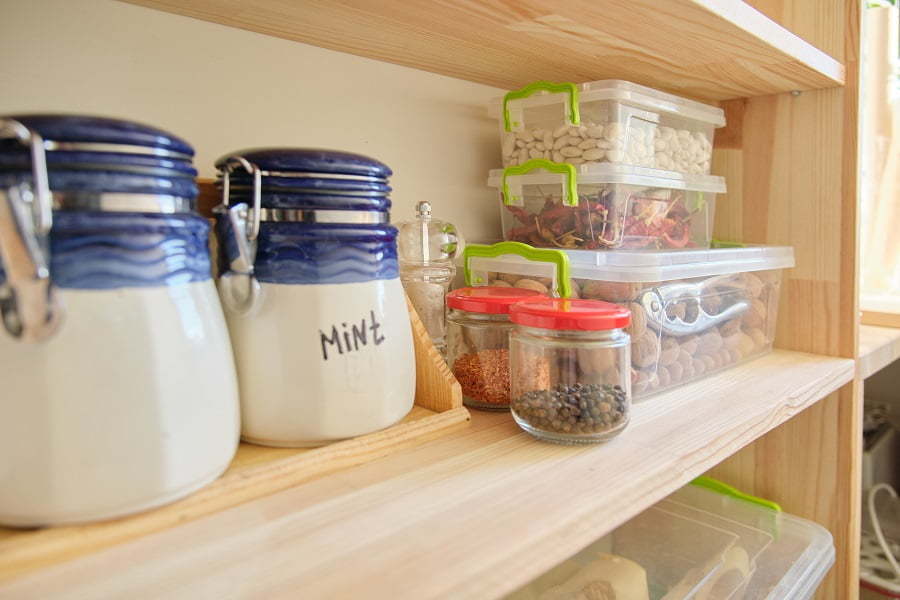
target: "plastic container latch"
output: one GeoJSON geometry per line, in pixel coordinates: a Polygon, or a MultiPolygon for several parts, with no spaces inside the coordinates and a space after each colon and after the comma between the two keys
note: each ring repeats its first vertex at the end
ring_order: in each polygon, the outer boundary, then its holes
{"type": "Polygon", "coordinates": [[[504,96],[503,105],[504,131],[520,131],[524,126],[523,109],[517,104],[510,106],[512,101],[526,98],[541,90],[550,93],[559,93],[566,94],[564,105],[564,117],[573,125],[580,125],[579,91],[576,85],[568,82],[556,83],[545,81],[538,81],[527,85],[520,89],[509,92],[504,96]]]}
{"type": "Polygon", "coordinates": [[[471,268],[471,259],[479,257],[488,258],[494,258],[506,255],[513,255],[521,257],[533,262],[549,263],[555,266],[553,279],[557,296],[561,298],[569,298],[571,294],[570,269],[568,256],[560,250],[548,249],[538,249],[520,242],[505,241],[490,245],[473,244],[467,245],[463,252],[463,262],[465,278],[467,286],[486,284],[483,278],[474,274],[471,268]]]}
{"type": "Polygon", "coordinates": [[[576,167],[568,163],[559,163],[543,159],[532,159],[520,165],[507,167],[503,172],[501,183],[501,192],[504,205],[522,206],[523,202],[522,183],[517,177],[539,169],[561,175],[561,198],[562,204],[575,207],[579,204],[576,167]]]}

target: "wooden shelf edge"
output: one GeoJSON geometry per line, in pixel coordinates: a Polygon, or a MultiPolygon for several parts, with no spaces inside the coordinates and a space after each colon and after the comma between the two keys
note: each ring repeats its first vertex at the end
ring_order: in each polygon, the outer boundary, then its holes
{"type": "Polygon", "coordinates": [[[859,377],[864,380],[900,358],[900,328],[882,327],[862,324],[859,329],[859,346],[857,363],[859,377]]]}
{"type": "Polygon", "coordinates": [[[203,519],[8,582],[0,591],[19,598],[40,590],[45,598],[64,590],[89,596],[126,597],[143,591],[142,582],[165,581],[187,595],[200,595],[212,585],[211,573],[228,573],[229,581],[253,582],[253,594],[264,596],[278,589],[302,589],[308,597],[389,597],[394,598],[499,597],[563,560],[761,436],[854,379],[854,361],[778,350],[771,354],[635,405],[629,430],[604,446],[570,447],[541,443],[520,432],[507,414],[476,413],[470,426],[405,452],[312,481],[203,519]],[[353,577],[333,566],[337,564],[353,565],[353,577]],[[177,548],[192,548],[174,561],[172,551],[177,548]],[[265,577],[258,577],[261,564],[267,564],[265,577]]]}
{"type": "Polygon", "coordinates": [[[540,79],[580,82],[604,79],[624,79],[701,100],[714,101],[840,86],[846,81],[844,65],[741,0],[606,0],[602,3],[567,0],[549,4],[540,0],[523,0],[514,4],[497,0],[483,2],[415,0],[398,4],[367,0],[283,2],[276,0],[244,0],[238,8],[232,0],[121,0],[128,3],[505,89],[514,89],[540,79]]]}

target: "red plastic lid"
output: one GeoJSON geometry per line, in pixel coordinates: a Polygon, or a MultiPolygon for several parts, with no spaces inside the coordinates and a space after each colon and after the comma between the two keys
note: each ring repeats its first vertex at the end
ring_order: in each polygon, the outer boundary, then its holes
{"type": "Polygon", "coordinates": [[[510,305],[519,302],[546,298],[545,294],[532,290],[510,287],[498,287],[483,286],[475,287],[460,288],[451,292],[447,296],[447,307],[471,312],[487,314],[508,314],[510,305]]]}
{"type": "Polygon", "coordinates": [[[595,300],[548,298],[543,300],[533,300],[516,303],[510,310],[510,318],[513,323],[544,329],[583,331],[607,330],[624,328],[629,325],[631,319],[630,310],[615,304],[595,300]]]}

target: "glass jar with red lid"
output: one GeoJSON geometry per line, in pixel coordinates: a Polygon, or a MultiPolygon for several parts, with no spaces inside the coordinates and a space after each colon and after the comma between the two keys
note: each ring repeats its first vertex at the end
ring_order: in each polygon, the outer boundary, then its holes
{"type": "Polygon", "coordinates": [[[559,443],[575,444],[605,441],[620,433],[629,421],[631,404],[630,373],[630,339],[624,328],[630,324],[630,312],[621,306],[594,300],[547,298],[516,303],[510,309],[510,320],[515,325],[510,337],[511,412],[515,420],[524,430],[538,438],[559,443]]]}
{"type": "Polygon", "coordinates": [[[509,318],[509,307],[517,302],[548,298],[537,291],[519,288],[482,286],[461,288],[447,294],[448,315],[447,338],[447,352],[448,364],[461,386],[465,405],[474,408],[489,410],[508,410],[510,393],[509,362],[509,334],[512,328],[509,318]]]}

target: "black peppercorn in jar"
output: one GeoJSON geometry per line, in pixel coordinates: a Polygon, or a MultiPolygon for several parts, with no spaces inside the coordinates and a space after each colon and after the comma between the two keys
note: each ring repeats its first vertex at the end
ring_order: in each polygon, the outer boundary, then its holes
{"type": "Polygon", "coordinates": [[[629,310],[614,304],[589,300],[546,299],[516,303],[510,310],[510,319],[516,326],[510,337],[511,410],[515,420],[524,430],[540,439],[567,444],[593,443],[607,440],[618,434],[628,424],[631,402],[630,377],[630,338],[624,330],[630,322],[629,310]]]}

